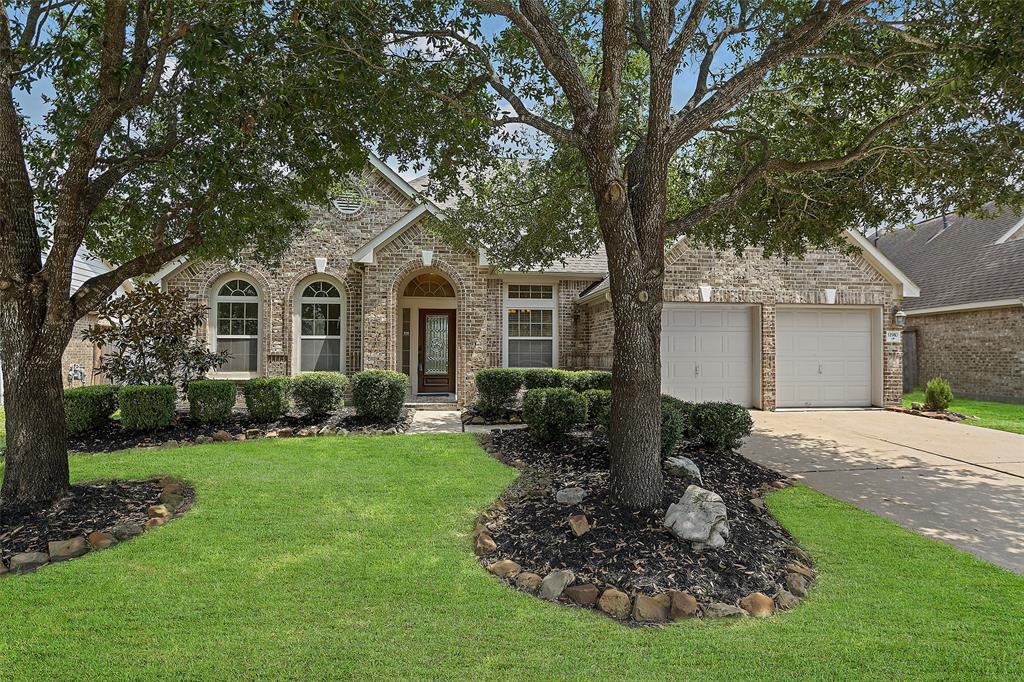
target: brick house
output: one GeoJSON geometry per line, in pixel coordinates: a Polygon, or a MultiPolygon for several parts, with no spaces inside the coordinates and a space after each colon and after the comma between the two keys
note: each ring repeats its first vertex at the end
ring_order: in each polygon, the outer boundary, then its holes
{"type": "MultiPolygon", "coordinates": [[[[364,173],[327,209],[313,212],[309,231],[292,245],[278,265],[270,269],[244,259],[234,263],[177,261],[153,277],[166,288],[184,288],[192,298],[209,306],[210,318],[204,333],[214,348],[231,350],[232,358],[216,375],[239,380],[260,375],[290,375],[313,369],[352,372],[367,368],[393,368],[410,375],[410,394],[438,396],[464,404],[473,401],[475,371],[493,366],[609,368],[613,335],[604,251],[539,272],[507,272],[490,265],[485,254],[453,249],[428,229],[441,210],[380,160],[373,158],[364,173]]],[[[883,405],[900,400],[901,350],[894,316],[904,296],[916,296],[916,287],[863,237],[850,233],[851,252],[813,252],[801,261],[766,260],[753,250],[741,257],[717,254],[680,242],[670,251],[666,289],[663,390],[690,399],[724,399],[766,409],[784,406],[883,405]]]]}
{"type": "Polygon", "coordinates": [[[905,355],[904,382],[907,389],[924,384],[937,375],[947,379],[958,396],[1024,403],[1024,213],[1008,209],[996,212],[991,206],[989,216],[980,218],[952,215],[925,220],[912,229],[898,230],[878,238],[877,247],[921,286],[921,297],[906,302],[905,355]]]}

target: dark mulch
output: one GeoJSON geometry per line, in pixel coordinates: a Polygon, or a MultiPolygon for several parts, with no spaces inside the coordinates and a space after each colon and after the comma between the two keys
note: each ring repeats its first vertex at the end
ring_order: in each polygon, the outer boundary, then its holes
{"type": "MultiPolygon", "coordinates": [[[[65,540],[80,536],[88,536],[91,532],[107,530],[120,523],[143,524],[147,519],[147,511],[150,506],[158,504],[162,489],[158,479],[135,481],[116,480],[81,483],[72,485],[67,495],[52,506],[41,509],[6,509],[0,513],[0,557],[6,559],[14,554],[33,551],[46,552],[48,542],[65,540]]],[[[179,510],[187,509],[193,497],[193,490],[186,488],[185,500],[179,510]]]]}
{"type": "Polygon", "coordinates": [[[700,466],[705,487],[719,494],[727,505],[731,535],[725,548],[698,553],[689,544],[673,537],[662,525],[666,508],[680,498],[688,485],[678,478],[667,476],[662,507],[649,512],[635,512],[616,505],[608,496],[608,446],[588,433],[576,433],[566,444],[550,447],[536,446],[525,430],[494,433],[489,447],[493,455],[523,472],[504,495],[489,526],[499,551],[481,560],[486,563],[505,557],[542,576],[553,569],[570,569],[579,581],[652,595],[671,589],[688,591],[700,600],[732,602],[756,590],[773,596],[785,577],[784,563],[796,559],[788,547],[796,543],[769,514],[759,511],[749,500],[783,476],[734,453],[683,452],[700,466]],[[554,500],[557,489],[575,486],[584,488],[588,495],[579,506],[561,505],[554,500]],[[573,513],[585,513],[593,529],[578,539],[570,530],[567,519],[573,513]]]}
{"type": "Polygon", "coordinates": [[[164,429],[142,432],[123,429],[118,421],[111,421],[106,427],[68,437],[68,450],[93,453],[114,451],[137,447],[157,446],[170,440],[181,442],[193,441],[200,436],[211,436],[215,431],[223,430],[234,436],[254,428],[264,431],[315,426],[321,428],[328,425],[354,432],[386,430],[393,427],[403,432],[411,421],[411,411],[405,409],[397,422],[382,424],[357,415],[352,409],[346,408],[325,418],[317,419],[302,415],[287,415],[274,422],[259,422],[250,418],[245,410],[235,409],[227,422],[216,424],[208,424],[195,421],[185,411],[178,414],[174,425],[164,429]]]}

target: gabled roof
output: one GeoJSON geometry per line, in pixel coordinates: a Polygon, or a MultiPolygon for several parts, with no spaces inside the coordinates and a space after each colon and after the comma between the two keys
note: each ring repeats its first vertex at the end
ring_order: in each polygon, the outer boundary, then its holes
{"type": "Polygon", "coordinates": [[[898,230],[880,237],[877,242],[878,248],[921,287],[921,296],[913,301],[906,301],[904,307],[908,312],[966,306],[979,307],[995,302],[1024,299],[1024,213],[1010,209],[997,210],[990,205],[988,216],[979,218],[955,214],[922,221],[912,228],[898,230]]]}

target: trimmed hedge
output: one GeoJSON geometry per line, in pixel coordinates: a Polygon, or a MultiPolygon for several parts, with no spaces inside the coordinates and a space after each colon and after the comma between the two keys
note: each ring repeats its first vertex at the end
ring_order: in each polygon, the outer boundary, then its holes
{"type": "Polygon", "coordinates": [[[167,427],[174,421],[177,394],[175,385],[134,385],[120,388],[117,400],[123,427],[130,430],[154,430],[167,427]]]}
{"type": "Polygon", "coordinates": [[[550,388],[565,387],[570,373],[564,370],[548,368],[529,368],[523,370],[523,386],[527,389],[550,388]]]}
{"type": "Polygon", "coordinates": [[[590,389],[580,393],[587,402],[587,415],[588,421],[594,424],[603,424],[606,428],[610,418],[611,396],[611,391],[602,389],[590,389]]]}
{"type": "Polygon", "coordinates": [[[486,368],[478,371],[475,376],[475,383],[478,393],[477,406],[480,411],[486,414],[492,415],[512,407],[523,381],[523,370],[512,368],[486,368]]]}
{"type": "Polygon", "coordinates": [[[104,425],[116,408],[116,387],[109,385],[95,385],[64,390],[64,405],[66,432],[70,434],[82,433],[104,425]]]}
{"type": "Polygon", "coordinates": [[[566,386],[581,393],[591,390],[611,390],[612,372],[593,370],[567,372],[566,386]]]}
{"type": "Polygon", "coordinates": [[[409,377],[402,373],[390,370],[372,369],[356,373],[352,380],[352,401],[359,415],[381,422],[394,422],[399,418],[408,393],[409,377]]]}
{"type": "Polygon", "coordinates": [[[290,381],[287,377],[261,377],[248,380],[243,389],[246,406],[251,418],[260,422],[269,422],[277,420],[286,413],[289,407],[290,381]]]}
{"type": "Polygon", "coordinates": [[[235,385],[232,381],[224,380],[197,380],[189,383],[186,390],[189,407],[190,416],[200,422],[209,423],[222,422],[229,419],[236,400],[237,390],[235,385]]]}
{"type": "Polygon", "coordinates": [[[344,404],[344,395],[348,388],[349,384],[347,377],[341,373],[317,371],[304,373],[292,379],[291,386],[291,393],[297,406],[310,416],[321,417],[341,408],[344,404]]]}
{"type": "Polygon", "coordinates": [[[930,410],[937,411],[943,411],[947,410],[954,398],[949,382],[942,377],[936,377],[928,380],[925,390],[925,407],[930,410]]]}
{"type": "Polygon", "coordinates": [[[572,428],[587,419],[587,400],[573,389],[555,387],[528,390],[524,398],[523,407],[524,420],[528,425],[531,436],[542,443],[550,443],[564,439],[572,428]]]}
{"type": "Polygon", "coordinates": [[[689,410],[686,432],[689,438],[712,450],[721,451],[736,449],[741,445],[743,439],[751,433],[753,422],[748,410],[736,404],[724,402],[693,403],[689,410]]]}
{"type": "MultiPolygon", "coordinates": [[[[675,449],[684,434],[687,421],[685,406],[689,404],[667,395],[661,395],[660,453],[662,458],[669,456],[675,449]]],[[[607,434],[610,426],[611,391],[591,390],[584,394],[588,401],[590,418],[593,423],[607,434]]]]}

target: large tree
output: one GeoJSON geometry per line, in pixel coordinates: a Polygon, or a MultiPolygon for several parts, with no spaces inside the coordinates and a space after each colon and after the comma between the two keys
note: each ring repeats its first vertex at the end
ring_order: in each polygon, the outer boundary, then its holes
{"type": "Polygon", "coordinates": [[[61,497],[68,485],[60,362],[76,321],[101,303],[126,279],[153,272],[177,257],[273,259],[304,224],[307,205],[324,201],[335,182],[364,165],[366,144],[411,160],[423,149],[455,157],[486,137],[483,127],[455,122],[460,134],[434,138],[430,127],[444,120],[444,111],[411,110],[389,90],[381,90],[375,65],[385,46],[372,14],[373,0],[348,0],[323,8],[330,27],[326,35],[358,46],[360,59],[337,59],[326,70],[304,24],[300,4],[287,0],[13,0],[0,9],[0,301],[0,347],[6,403],[6,456],[0,505],[42,503],[61,497]],[[91,278],[72,294],[71,277],[75,255],[83,245],[115,265],[111,272],[91,278]],[[18,105],[34,97],[43,110],[30,117],[18,105]]]}
{"type": "MultiPolygon", "coordinates": [[[[390,60],[379,73],[415,101],[439,103],[495,130],[491,154],[462,175],[473,191],[464,197],[445,229],[455,238],[487,249],[492,261],[509,267],[543,264],[590,248],[599,237],[607,249],[615,330],[611,432],[611,488],[620,503],[636,509],[662,504],[659,434],[660,335],[665,244],[683,236],[720,248],[762,247],[767,254],[798,256],[810,248],[839,246],[845,228],[869,229],[919,213],[978,209],[987,201],[1020,202],[1022,67],[1019,14],[1008,2],[978,0],[439,0],[390,4],[390,60]]],[[[360,54],[358,46],[342,43],[324,50],[341,55],[360,54]]],[[[451,178],[451,160],[433,157],[434,169],[451,178]]]]}

